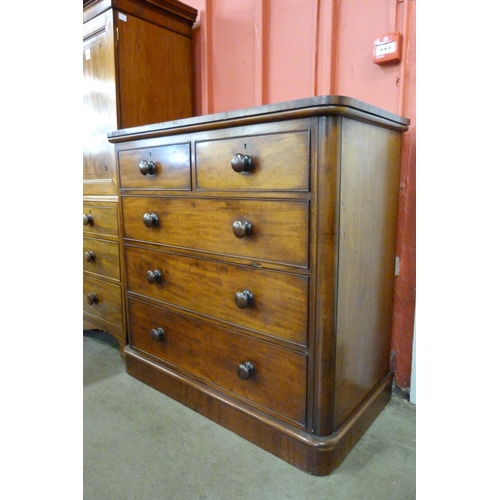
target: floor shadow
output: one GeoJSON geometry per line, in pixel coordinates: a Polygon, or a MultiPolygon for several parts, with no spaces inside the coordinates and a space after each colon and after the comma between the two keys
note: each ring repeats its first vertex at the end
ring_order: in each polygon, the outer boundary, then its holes
{"type": "Polygon", "coordinates": [[[97,330],[83,330],[83,337],[84,344],[83,355],[83,385],[87,386],[118,374],[125,373],[125,368],[124,361],[121,355],[118,341],[111,335],[103,331],[97,330]]]}

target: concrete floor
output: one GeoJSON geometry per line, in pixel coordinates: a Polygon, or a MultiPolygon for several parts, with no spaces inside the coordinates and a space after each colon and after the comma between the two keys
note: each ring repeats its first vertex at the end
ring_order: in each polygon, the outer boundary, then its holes
{"type": "Polygon", "coordinates": [[[127,375],[116,341],[104,333],[89,331],[84,333],[83,390],[83,500],[283,500],[288,499],[403,500],[416,498],[416,407],[404,399],[395,396],[340,466],[328,477],[310,476],[127,375]]]}

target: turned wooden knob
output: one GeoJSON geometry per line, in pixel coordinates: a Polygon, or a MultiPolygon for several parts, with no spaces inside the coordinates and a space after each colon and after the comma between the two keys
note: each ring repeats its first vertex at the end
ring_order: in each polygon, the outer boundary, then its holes
{"type": "Polygon", "coordinates": [[[252,159],[250,156],[238,153],[233,156],[231,162],[231,166],[234,171],[239,173],[244,172],[248,172],[252,170],[253,166],[252,159]]]}
{"type": "Polygon", "coordinates": [[[162,277],[161,271],[157,270],[152,271],[151,270],[147,271],[147,281],[151,284],[159,283],[161,281],[162,277]]]}
{"type": "Polygon", "coordinates": [[[240,379],[245,380],[247,380],[254,374],[255,370],[254,365],[249,361],[244,361],[238,366],[237,373],[240,379]]]}
{"type": "Polygon", "coordinates": [[[85,251],[85,258],[87,262],[91,262],[95,261],[95,252],[91,251],[87,251],[86,253],[85,251]]]}
{"type": "Polygon", "coordinates": [[[85,226],[89,225],[93,225],[94,219],[94,218],[92,214],[84,214],[83,217],[83,225],[85,226]]]}
{"type": "Polygon", "coordinates": [[[143,222],[145,226],[149,228],[158,224],[159,220],[158,215],[154,213],[148,214],[150,213],[145,213],[143,216],[143,222]]]}
{"type": "Polygon", "coordinates": [[[96,293],[91,293],[87,295],[87,301],[90,305],[97,304],[99,301],[98,297],[96,293]]]}
{"type": "Polygon", "coordinates": [[[254,298],[253,293],[248,290],[244,290],[236,293],[234,297],[235,304],[236,304],[238,308],[243,309],[247,308],[248,306],[252,305],[254,298]]]}
{"type": "Polygon", "coordinates": [[[155,341],[155,342],[164,340],[165,336],[165,334],[164,330],[160,327],[156,329],[152,329],[150,332],[150,336],[153,341],[155,341]]]}
{"type": "Polygon", "coordinates": [[[251,223],[247,221],[240,221],[238,220],[233,223],[232,227],[233,233],[236,237],[241,238],[242,238],[251,234],[253,228],[251,223]]]}
{"type": "Polygon", "coordinates": [[[142,160],[139,165],[139,169],[142,175],[146,176],[147,175],[155,175],[156,173],[156,167],[155,162],[142,160]]]}

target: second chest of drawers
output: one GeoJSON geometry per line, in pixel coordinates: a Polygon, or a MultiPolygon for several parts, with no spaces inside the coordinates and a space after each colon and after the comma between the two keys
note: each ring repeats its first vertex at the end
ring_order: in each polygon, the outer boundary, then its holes
{"type": "Polygon", "coordinates": [[[83,315],[84,327],[93,328],[97,325],[114,335],[122,350],[126,344],[123,309],[123,295],[121,269],[119,265],[120,257],[118,222],[118,203],[114,200],[108,200],[104,197],[87,197],[83,204],[83,315]]]}
{"type": "Polygon", "coordinates": [[[389,350],[396,233],[400,137],[408,121],[351,99],[330,96],[113,132],[109,139],[115,144],[119,170],[128,317],[131,332],[126,350],[127,372],[311,474],[324,475],[336,467],[390,398],[389,350]]]}

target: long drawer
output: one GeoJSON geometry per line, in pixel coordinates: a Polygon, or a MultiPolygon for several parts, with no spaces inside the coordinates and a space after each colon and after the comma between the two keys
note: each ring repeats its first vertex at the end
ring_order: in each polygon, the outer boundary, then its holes
{"type": "Polygon", "coordinates": [[[308,201],[286,200],[233,199],[229,198],[216,199],[181,197],[159,197],[151,198],[136,196],[124,196],[122,200],[124,222],[123,227],[124,238],[204,251],[225,255],[244,257],[258,261],[274,262],[303,267],[308,266],[308,226],[309,206],[308,201]]]}
{"type": "Polygon", "coordinates": [[[125,251],[128,287],[129,291],[169,303],[179,307],[289,341],[303,345],[307,344],[308,280],[307,276],[273,271],[184,256],[127,245],[125,251]]]}
{"type": "Polygon", "coordinates": [[[244,190],[305,191],[309,189],[310,134],[308,130],[260,135],[247,135],[240,137],[196,142],[196,188],[201,189],[215,189],[244,190]]]}
{"type": "Polygon", "coordinates": [[[120,281],[119,250],[118,241],[105,240],[83,237],[83,270],[92,273],[120,281]]]}
{"type": "Polygon", "coordinates": [[[123,328],[122,300],[121,295],[121,287],[110,283],[84,276],[83,279],[83,311],[87,314],[99,318],[120,328],[123,328]]]}
{"type": "Polygon", "coordinates": [[[307,355],[300,353],[232,332],[186,316],[173,313],[151,305],[132,299],[128,301],[132,328],[130,333],[131,345],[135,348],[157,357],[191,376],[270,410],[289,419],[299,425],[305,425],[306,417],[306,379],[307,355]],[[249,377],[244,381],[238,374],[238,370],[242,376],[249,377]]]}
{"type": "Polygon", "coordinates": [[[95,202],[83,202],[83,229],[88,235],[99,236],[117,236],[118,234],[117,203],[109,204],[95,202]]]}

